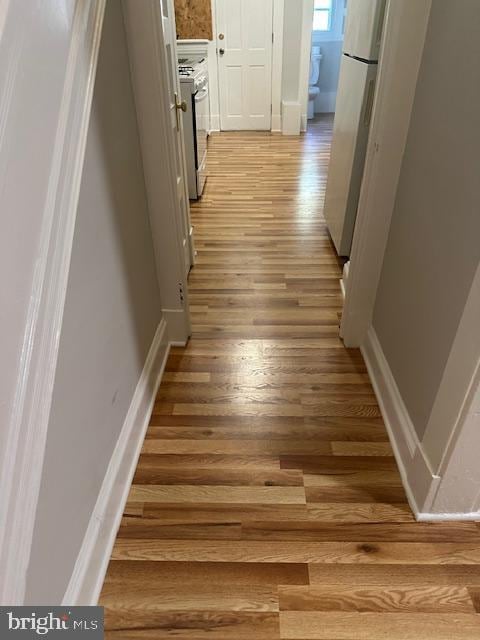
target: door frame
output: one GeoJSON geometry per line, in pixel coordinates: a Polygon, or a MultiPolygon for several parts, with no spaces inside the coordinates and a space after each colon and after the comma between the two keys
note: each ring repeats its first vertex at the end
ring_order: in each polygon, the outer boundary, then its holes
{"type": "MultiPolygon", "coordinates": [[[[187,240],[188,246],[184,248],[182,239],[183,252],[188,251],[189,261],[189,270],[194,267],[196,255],[194,241],[194,232],[191,220],[190,202],[189,197],[185,143],[183,117],[179,117],[179,123],[178,134],[180,141],[179,148],[180,170],[183,174],[183,180],[185,209],[182,213],[187,231],[187,240]]],[[[171,35],[174,57],[178,61],[177,41],[176,34],[176,22],[174,0],[166,0],[168,4],[168,10],[170,18],[171,35]]],[[[181,88],[178,76],[177,75],[176,92],[179,100],[181,100],[181,88]]]]}
{"type": "MultiPolygon", "coordinates": [[[[168,70],[164,49],[161,6],[159,0],[123,0],[125,23],[130,60],[133,91],[135,100],[147,195],[163,314],[167,322],[170,343],[185,345],[191,333],[187,278],[184,269],[184,247],[182,233],[182,221],[178,218],[184,214],[178,211],[177,180],[174,169],[175,165],[176,141],[170,124],[168,70]]],[[[173,3],[167,0],[172,8],[173,3]]]]}
{"type": "Polygon", "coordinates": [[[271,127],[271,132],[281,132],[282,128],[282,84],[283,62],[283,44],[284,22],[284,0],[273,0],[273,18],[272,31],[273,35],[272,58],[272,74],[271,87],[272,91],[271,96],[272,104],[271,127]]]}

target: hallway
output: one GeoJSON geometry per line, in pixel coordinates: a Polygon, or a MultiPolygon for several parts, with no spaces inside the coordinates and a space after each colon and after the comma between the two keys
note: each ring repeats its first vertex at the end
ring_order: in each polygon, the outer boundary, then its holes
{"type": "Polygon", "coordinates": [[[322,217],[332,120],[322,116],[302,138],[251,132],[214,134],[210,141],[209,179],[203,199],[191,208],[199,260],[189,278],[193,334],[188,346],[171,350],[99,604],[105,606],[107,637],[122,639],[289,640],[466,640],[480,637],[480,531],[478,523],[425,524],[413,521],[377,403],[360,351],[345,349],[337,334],[342,302],[339,284],[341,269],[322,217]]]}

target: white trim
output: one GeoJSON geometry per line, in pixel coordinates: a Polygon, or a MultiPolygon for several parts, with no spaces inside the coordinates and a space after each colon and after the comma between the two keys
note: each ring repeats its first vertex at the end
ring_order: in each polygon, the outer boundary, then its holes
{"type": "Polygon", "coordinates": [[[211,113],[210,118],[212,131],[220,131],[220,101],[218,71],[217,42],[216,9],[216,0],[211,0],[212,24],[212,40],[210,43],[209,54],[209,77],[210,99],[210,105],[211,113]]]}
{"type": "MultiPolygon", "coordinates": [[[[176,119],[179,124],[175,142],[177,147],[177,151],[178,159],[180,164],[179,171],[182,177],[182,190],[181,199],[184,204],[181,208],[182,217],[184,222],[183,230],[184,238],[184,264],[187,276],[191,268],[195,265],[196,257],[193,229],[191,221],[188,180],[183,117],[176,119]]],[[[181,86],[178,71],[177,33],[174,0],[168,0],[168,25],[170,33],[175,72],[174,92],[179,96],[181,95],[181,86]]],[[[166,24],[164,20],[164,28],[166,24]]]]}
{"type": "Polygon", "coordinates": [[[272,67],[272,81],[271,85],[272,95],[272,111],[271,128],[272,132],[280,132],[282,129],[282,84],[283,62],[283,42],[284,20],[284,0],[273,0],[273,28],[272,67]]]}
{"type": "Polygon", "coordinates": [[[95,605],[98,601],[119,527],[150,419],[157,392],[169,354],[167,321],[163,318],[157,329],[136,388],[119,437],[111,458],[65,594],[62,601],[62,605],[95,605]]]}
{"type": "Polygon", "coordinates": [[[183,52],[188,55],[203,55],[207,56],[209,47],[211,41],[204,39],[178,39],[177,42],[177,48],[183,52]]]}
{"type": "Polygon", "coordinates": [[[313,20],[314,0],[303,0],[303,5],[301,43],[299,77],[299,87],[298,100],[301,106],[301,131],[304,132],[307,130],[308,112],[308,95],[310,70],[311,48],[313,20]]]}
{"type": "Polygon", "coordinates": [[[418,522],[422,522],[463,521],[480,521],[480,510],[475,512],[457,513],[430,513],[426,512],[418,514],[416,518],[418,522]]]}
{"type": "Polygon", "coordinates": [[[32,288],[12,421],[7,426],[7,450],[9,454],[5,462],[0,480],[1,491],[0,527],[4,532],[0,595],[1,604],[21,604],[24,599],[26,578],[42,471],[58,352],[78,201],[105,4],[105,0],[86,0],[76,4],[66,75],[45,209],[42,213],[42,225],[39,255],[32,288]]]}
{"type": "Polygon", "coordinates": [[[361,345],[371,324],[375,299],[385,251],[407,137],[420,64],[422,57],[432,0],[417,0],[413,2],[399,2],[388,0],[383,40],[381,49],[378,80],[364,174],[351,253],[351,272],[348,283],[340,333],[348,347],[357,347],[361,345]]]}
{"type": "Polygon", "coordinates": [[[379,391],[379,400],[382,404],[382,414],[395,434],[394,438],[397,443],[401,442],[407,447],[401,446],[400,451],[403,459],[408,455],[412,458],[420,444],[409,414],[375,332],[372,326],[368,333],[367,340],[362,348],[367,362],[367,366],[372,368],[374,388],[379,391]]]}
{"type": "Polygon", "coordinates": [[[402,479],[409,503],[417,519],[422,514],[425,506],[438,485],[440,478],[433,474],[416,433],[406,407],[377,337],[372,326],[367,333],[367,337],[361,349],[383,417],[402,479]]]}

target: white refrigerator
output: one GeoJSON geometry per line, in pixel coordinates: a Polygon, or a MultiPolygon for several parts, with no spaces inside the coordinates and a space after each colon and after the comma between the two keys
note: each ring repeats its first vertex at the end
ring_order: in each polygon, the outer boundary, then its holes
{"type": "Polygon", "coordinates": [[[332,143],[324,210],[327,225],[338,254],[347,258],[350,253],[362,179],[373,103],[386,0],[348,0],[343,51],[340,69],[332,143]]]}

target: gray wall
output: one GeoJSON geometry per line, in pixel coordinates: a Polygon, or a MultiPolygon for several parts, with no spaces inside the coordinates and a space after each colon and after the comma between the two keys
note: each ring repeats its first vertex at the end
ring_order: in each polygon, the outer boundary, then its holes
{"type": "Polygon", "coordinates": [[[109,0],[106,12],[80,196],[48,438],[27,586],[27,602],[39,604],[59,604],[66,588],[110,459],[161,316],[161,308],[155,268],[132,91],[131,87],[121,5],[117,0],[109,0]]]}
{"type": "Polygon", "coordinates": [[[452,5],[451,0],[434,0],[419,77],[406,149],[375,307],[373,324],[420,440],[423,435],[480,257],[480,76],[478,66],[480,58],[480,3],[476,0],[463,0],[452,5]]]}

